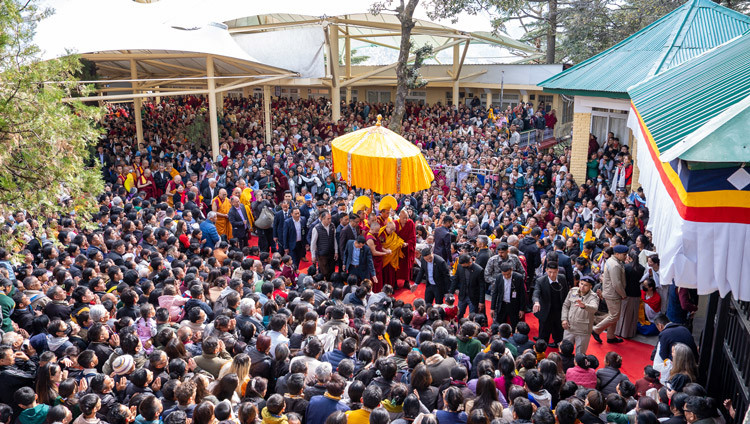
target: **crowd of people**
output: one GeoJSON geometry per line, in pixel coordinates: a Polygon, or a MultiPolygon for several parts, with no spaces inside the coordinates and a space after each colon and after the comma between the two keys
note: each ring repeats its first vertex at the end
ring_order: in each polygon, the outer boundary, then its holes
{"type": "Polygon", "coordinates": [[[698,382],[698,351],[689,327],[697,305],[695,292],[659,279],[659,259],[645,227],[649,213],[641,190],[631,190],[633,168],[627,148],[612,133],[604,145],[593,139],[586,181],[576,183],[568,169],[570,151],[540,151],[536,144],[520,144],[519,132],[554,127],[557,118],[545,105],[520,104],[506,110],[488,110],[477,105],[408,105],[402,135],[422,149],[436,176],[431,189],[409,195],[382,196],[347,186],[332,173],[331,140],[338,135],[371,125],[379,113],[388,118],[392,104],[342,103],[342,119],[330,122],[330,104],[324,99],[274,99],[271,144],[266,144],[260,99],[227,97],[221,114],[221,154],[213,159],[208,147],[189,138],[206,112],[203,98],[188,97],[143,104],[144,144],[136,143],[133,110],[127,105],[111,106],[102,124],[106,133],[92,156],[107,184],[95,216],[36,217],[16,210],[3,217],[2,229],[25,242],[0,251],[0,309],[2,313],[0,355],[0,422],[84,424],[261,424],[528,424],[640,424],[723,423],[722,409],[698,382]],[[621,369],[624,358],[613,350],[600,358],[587,352],[590,341],[615,345],[638,334],[659,335],[652,362],[640,376],[626,376],[621,369]],[[425,294],[407,304],[395,294],[400,288],[419,289],[425,294]],[[540,330],[534,338],[529,324],[536,322],[540,330]]]}

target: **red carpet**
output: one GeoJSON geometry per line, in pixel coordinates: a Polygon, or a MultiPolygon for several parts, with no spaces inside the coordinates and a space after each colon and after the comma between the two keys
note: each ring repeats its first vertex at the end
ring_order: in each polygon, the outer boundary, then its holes
{"type": "MultiPolygon", "coordinates": [[[[646,365],[652,364],[650,357],[653,346],[641,342],[626,340],[622,344],[612,345],[605,342],[601,344],[592,339],[589,345],[587,354],[595,355],[600,361],[600,366],[604,367],[604,356],[610,351],[614,351],[620,354],[623,358],[623,365],[621,370],[633,382],[643,377],[643,370],[646,365]]],[[[396,298],[410,304],[417,298],[424,298],[425,285],[421,284],[414,292],[404,289],[398,290],[395,295],[396,298]]],[[[537,319],[531,314],[527,314],[525,320],[529,325],[531,329],[530,338],[538,335],[539,328],[537,319]]],[[[489,300],[487,303],[487,310],[489,310],[489,300]]],[[[558,349],[551,349],[548,351],[555,351],[558,349]]]]}
{"type": "MultiPolygon", "coordinates": [[[[612,345],[605,342],[601,344],[597,343],[595,340],[591,340],[587,353],[595,355],[599,359],[601,368],[604,366],[604,356],[610,351],[614,351],[620,354],[623,358],[623,365],[621,370],[633,382],[643,377],[643,370],[646,365],[652,364],[650,357],[653,346],[641,342],[626,340],[622,344],[612,345]]],[[[421,284],[414,292],[404,289],[398,290],[395,295],[396,298],[406,303],[411,303],[417,298],[424,298],[425,285],[421,284]]],[[[531,314],[527,314],[525,320],[529,325],[531,329],[530,337],[534,337],[538,335],[539,328],[537,319],[531,314]]],[[[299,271],[305,271],[311,264],[307,261],[309,254],[300,264],[299,271]]],[[[257,245],[257,237],[252,237],[249,244],[252,245],[257,245]]],[[[489,302],[487,302],[487,310],[489,310],[489,302]]],[[[550,349],[550,351],[556,351],[556,349],[550,349]]]]}

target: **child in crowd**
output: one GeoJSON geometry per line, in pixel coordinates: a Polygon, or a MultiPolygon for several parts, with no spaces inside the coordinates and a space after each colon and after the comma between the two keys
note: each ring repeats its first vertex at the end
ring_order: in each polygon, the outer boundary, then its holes
{"type": "Polygon", "coordinates": [[[262,410],[261,415],[263,424],[288,424],[288,417],[284,414],[285,406],[285,402],[283,396],[279,394],[274,394],[268,398],[266,405],[262,410]]]}
{"type": "Polygon", "coordinates": [[[154,306],[149,303],[144,303],[139,308],[141,317],[136,321],[136,330],[138,337],[140,340],[147,353],[151,353],[153,350],[151,339],[157,335],[157,325],[154,318],[156,314],[154,306]]]}

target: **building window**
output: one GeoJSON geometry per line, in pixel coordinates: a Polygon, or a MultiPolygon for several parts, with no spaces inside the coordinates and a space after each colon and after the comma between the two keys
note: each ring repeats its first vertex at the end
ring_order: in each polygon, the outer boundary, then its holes
{"type": "MultiPolygon", "coordinates": [[[[351,93],[351,98],[352,102],[358,102],[358,90],[352,88],[351,93]]],[[[346,99],[346,88],[341,88],[340,92],[341,98],[342,100],[346,99]]]]}
{"type": "Polygon", "coordinates": [[[545,113],[547,113],[551,111],[554,98],[552,95],[539,95],[539,103],[540,105],[543,101],[545,105],[545,113]]]}
{"type": "Polygon", "coordinates": [[[309,89],[308,90],[308,97],[313,98],[322,97],[328,99],[330,99],[330,90],[326,88],[311,88],[309,89]]]}
{"type": "Polygon", "coordinates": [[[426,91],[421,91],[409,90],[406,97],[406,101],[409,102],[416,103],[422,105],[426,103],[426,91]]]}
{"type": "MultiPolygon", "coordinates": [[[[508,106],[513,107],[517,106],[520,101],[518,94],[504,93],[502,95],[502,99],[498,98],[497,102],[500,103],[501,110],[505,110],[508,106]]],[[[493,97],[493,105],[496,103],[493,97]]]]}
{"type": "Polygon", "coordinates": [[[367,99],[368,103],[389,103],[391,100],[391,91],[382,91],[368,90],[367,93],[367,99]]]}
{"type": "Polygon", "coordinates": [[[562,105],[562,113],[559,117],[561,123],[567,123],[573,121],[574,106],[574,98],[563,95],[561,95],[562,105]]]}
{"type": "Polygon", "coordinates": [[[591,127],[591,133],[596,136],[600,146],[603,146],[607,139],[608,133],[612,132],[616,138],[618,138],[622,144],[629,144],[629,137],[627,123],[628,111],[612,109],[592,108],[591,127]]]}

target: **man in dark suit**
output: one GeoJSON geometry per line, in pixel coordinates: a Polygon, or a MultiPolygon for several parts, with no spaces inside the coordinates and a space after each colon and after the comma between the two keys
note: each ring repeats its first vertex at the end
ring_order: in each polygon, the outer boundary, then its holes
{"type": "Polygon", "coordinates": [[[549,344],[549,347],[556,348],[563,339],[564,330],[562,326],[561,316],[563,303],[568,294],[569,288],[568,284],[564,276],[559,274],[559,265],[555,262],[551,261],[547,263],[546,274],[539,277],[536,281],[533,296],[533,312],[539,321],[539,338],[548,342],[551,334],[554,342],[549,344]]]}
{"type": "Polygon", "coordinates": [[[215,178],[211,178],[207,181],[209,181],[208,186],[202,193],[204,203],[211,209],[211,203],[214,198],[218,196],[220,188],[218,187],[217,182],[215,178]]]}
{"type": "Polygon", "coordinates": [[[421,252],[420,268],[415,281],[415,286],[424,281],[426,285],[425,296],[425,302],[430,306],[434,301],[438,304],[443,303],[443,298],[445,294],[449,290],[451,283],[450,270],[445,260],[432,252],[431,248],[425,247],[421,252]]]}
{"type": "Polygon", "coordinates": [[[526,258],[527,270],[526,278],[528,295],[531,297],[531,292],[534,288],[535,270],[542,264],[540,250],[536,243],[539,239],[541,235],[541,228],[536,227],[531,230],[530,235],[528,235],[521,240],[518,245],[518,249],[524,256],[526,258]]]}
{"type": "MultiPolygon", "coordinates": [[[[567,282],[572,282],[574,277],[573,273],[573,269],[572,262],[569,256],[564,253],[565,245],[565,240],[559,239],[554,242],[553,252],[556,254],[558,265],[561,271],[563,271],[567,282]]],[[[554,261],[555,255],[547,255],[545,258],[545,263],[547,262],[554,261]]]]}
{"type": "Polygon", "coordinates": [[[526,301],[525,294],[524,276],[523,275],[513,271],[513,266],[508,262],[503,262],[500,266],[501,273],[494,281],[491,305],[491,314],[494,322],[501,324],[509,322],[514,332],[517,324],[524,314],[526,301]]]}
{"type": "Polygon", "coordinates": [[[159,163],[158,171],[153,174],[154,182],[156,186],[160,193],[164,193],[167,185],[172,178],[170,174],[165,169],[164,163],[159,163]]]}
{"type": "Polygon", "coordinates": [[[467,305],[470,313],[475,312],[484,313],[485,295],[485,282],[483,269],[473,261],[471,255],[467,254],[462,254],[459,258],[459,265],[452,279],[452,284],[450,292],[456,292],[458,299],[458,317],[464,317],[467,305]]]}
{"type": "Polygon", "coordinates": [[[451,239],[452,233],[451,228],[453,224],[453,218],[447,214],[442,220],[442,226],[435,229],[434,236],[434,254],[438,255],[447,262],[451,262],[451,239]]]}
{"type": "MultiPolygon", "coordinates": [[[[339,231],[338,238],[338,245],[340,249],[345,248],[350,240],[355,240],[359,234],[358,230],[359,228],[359,216],[351,212],[348,217],[348,223],[339,231]]],[[[343,255],[339,255],[339,267],[343,270],[344,259],[343,255]]]]}
{"type": "Polygon", "coordinates": [[[283,243],[285,254],[291,255],[295,267],[299,267],[299,262],[306,256],[306,222],[305,218],[301,216],[300,209],[294,206],[291,211],[291,217],[285,221],[282,235],[283,237],[283,243]]]}
{"type": "Polygon", "coordinates": [[[489,238],[484,235],[478,235],[476,242],[477,250],[478,250],[475,261],[476,264],[485,269],[489,260],[491,256],[488,246],[489,244],[489,238]]]}
{"type": "Polygon", "coordinates": [[[273,239],[277,246],[276,247],[280,252],[284,252],[283,239],[283,235],[284,225],[286,221],[290,216],[289,206],[290,208],[289,201],[283,201],[280,205],[279,210],[275,212],[273,224],[272,228],[273,234],[273,239]]]}
{"type": "Polygon", "coordinates": [[[240,248],[246,247],[248,245],[249,233],[249,221],[245,207],[241,203],[238,197],[234,196],[229,200],[232,206],[228,213],[228,219],[232,227],[232,236],[239,241],[240,248]]]}
{"type": "Polygon", "coordinates": [[[343,262],[345,272],[355,275],[361,280],[366,279],[374,279],[376,274],[371,252],[370,248],[366,246],[366,242],[365,237],[360,235],[356,239],[347,241],[343,262]]]}

